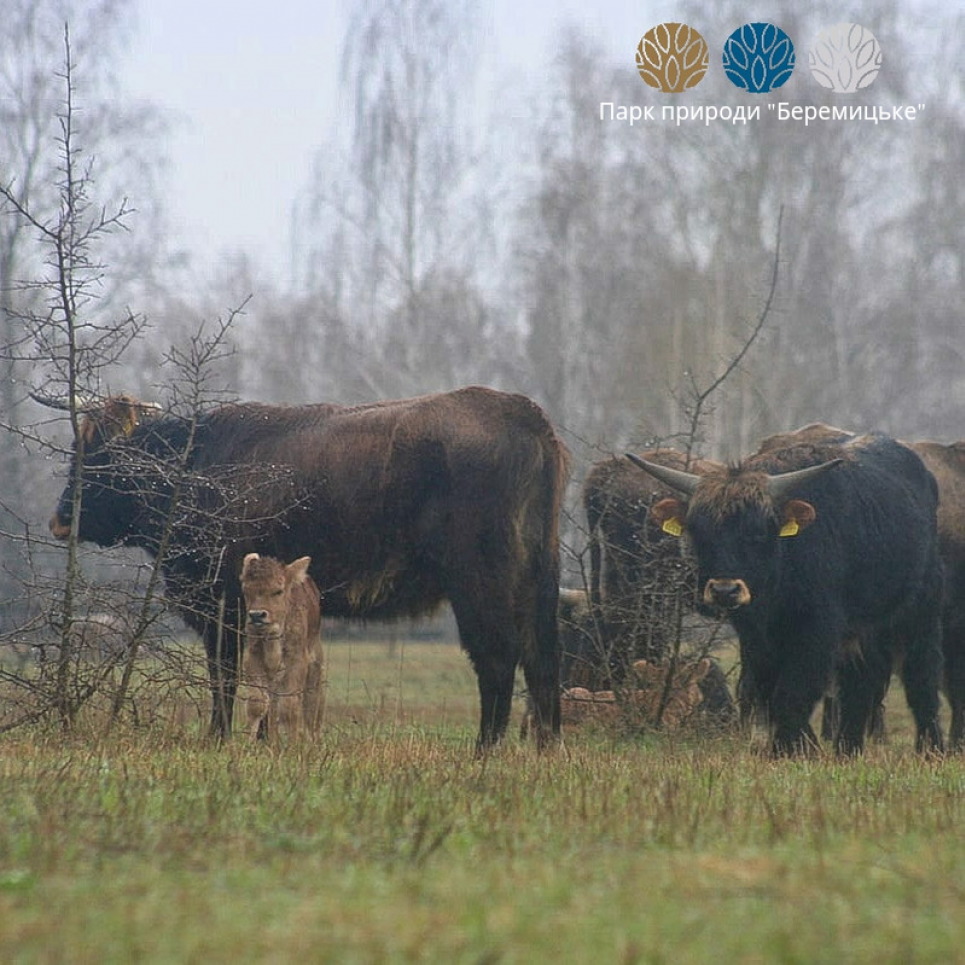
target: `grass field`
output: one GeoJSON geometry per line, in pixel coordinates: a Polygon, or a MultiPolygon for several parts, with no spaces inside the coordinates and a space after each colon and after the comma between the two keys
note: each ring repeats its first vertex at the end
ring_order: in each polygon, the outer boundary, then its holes
{"type": "Polygon", "coordinates": [[[184,690],[181,709],[162,709],[104,738],[91,719],[69,738],[47,730],[17,730],[0,739],[0,963],[220,962],[944,962],[965,961],[965,766],[961,760],[924,761],[915,757],[900,693],[888,703],[890,739],[858,760],[768,761],[743,738],[654,735],[625,740],[591,730],[569,734],[561,751],[540,757],[514,736],[487,760],[472,759],[477,707],[474,676],[463,654],[448,644],[330,644],[327,722],[320,742],[274,750],[240,740],[214,749],[201,738],[194,712],[204,697],[184,690]]]}

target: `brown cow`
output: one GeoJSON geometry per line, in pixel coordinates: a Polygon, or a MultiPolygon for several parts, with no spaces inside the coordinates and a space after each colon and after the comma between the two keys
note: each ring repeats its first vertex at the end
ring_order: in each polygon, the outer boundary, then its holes
{"type": "Polygon", "coordinates": [[[290,736],[299,736],[305,729],[312,738],[318,734],[324,707],[324,661],[320,631],[321,624],[319,590],[308,573],[310,557],[302,557],[287,565],[273,558],[249,552],[244,559],[241,576],[241,586],[247,614],[243,677],[248,686],[247,719],[249,735],[276,738],[282,729],[290,736]]]}
{"type": "MultiPolygon", "coordinates": [[[[694,608],[696,592],[693,564],[689,556],[682,552],[680,541],[667,534],[650,518],[651,506],[672,493],[666,485],[636,470],[626,459],[611,458],[595,463],[588,475],[582,492],[589,533],[590,571],[590,597],[593,629],[600,638],[595,649],[598,655],[606,655],[607,665],[598,669],[608,686],[619,686],[636,658],[659,662],[667,659],[677,628],[680,607],[694,608]]],[[[671,448],[645,450],[640,457],[676,469],[703,473],[719,467],[715,462],[691,458],[671,448]]]]}
{"type": "Polygon", "coordinates": [[[50,526],[55,537],[68,538],[73,524],[81,541],[142,547],[159,560],[169,593],[205,641],[212,692],[211,733],[224,737],[230,732],[240,647],[240,568],[247,552],[264,552],[285,560],[307,555],[328,616],[379,621],[431,614],[446,599],[454,611],[462,644],[476,671],[480,700],[477,749],[486,750],[503,736],[508,725],[517,666],[521,666],[536,709],[537,745],[550,744],[559,733],[559,652],[556,614],[559,578],[558,520],[568,461],[566,451],[540,407],[526,397],[476,386],[421,397],[349,407],[331,404],[286,407],[246,403],[222,406],[192,419],[152,411],[135,400],[121,396],[90,408],[80,432],[82,442],[50,526]]]}
{"type": "Polygon", "coordinates": [[[936,480],[939,492],[938,521],[939,551],[944,567],[944,589],[942,605],[942,619],[944,670],[944,690],[951,709],[949,744],[953,750],[962,750],[965,745],[965,441],[947,445],[926,441],[906,443],[917,453],[936,480]]]}

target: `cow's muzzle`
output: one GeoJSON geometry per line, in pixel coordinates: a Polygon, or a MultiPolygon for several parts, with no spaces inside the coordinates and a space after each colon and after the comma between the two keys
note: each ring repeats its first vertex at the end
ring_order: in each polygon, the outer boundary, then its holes
{"type": "Polygon", "coordinates": [[[706,583],[703,593],[704,603],[721,608],[731,610],[751,603],[751,594],[745,582],[740,579],[711,579],[706,583]]]}
{"type": "Polygon", "coordinates": [[[252,626],[261,628],[267,626],[269,621],[269,615],[267,610],[248,610],[248,621],[252,626]]]}
{"type": "Polygon", "coordinates": [[[59,540],[66,540],[70,534],[70,524],[64,522],[56,512],[49,522],[49,530],[54,537],[59,540]]]}

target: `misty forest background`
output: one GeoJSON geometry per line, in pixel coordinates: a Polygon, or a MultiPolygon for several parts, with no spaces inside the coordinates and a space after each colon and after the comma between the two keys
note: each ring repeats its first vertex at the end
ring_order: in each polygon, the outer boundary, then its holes
{"type": "MultiPolygon", "coordinates": [[[[197,264],[170,221],[165,145],[173,122],[154,104],[133,101],[118,84],[117,65],[136,21],[130,0],[5,0],[0,26],[0,178],[42,219],[56,217],[61,198],[60,120],[64,114],[64,21],[70,19],[76,142],[89,167],[92,211],[134,209],[100,233],[88,259],[83,316],[91,338],[133,318],[133,338],[85,373],[91,395],[125,391],[164,404],[172,402],[171,348],[189,344],[203,324],[231,321],[207,388],[210,403],[239,397],[281,403],[369,401],[480,383],[527,394],[544,406],[574,454],[566,547],[578,555],[583,542],[577,490],[592,461],[686,431],[694,398],[716,378],[750,336],[768,292],[782,207],[779,272],[774,302],[759,338],[704,411],[695,448],[702,455],[735,459],[765,435],[813,420],[947,442],[965,437],[965,366],[961,306],[965,297],[965,102],[960,52],[965,46],[965,16],[931,6],[861,2],[846,15],[874,31],[884,50],[884,68],[872,88],[846,99],[822,90],[807,74],[806,47],[819,28],[842,19],[841,3],[773,4],[768,13],[798,44],[798,69],[785,93],[747,98],[727,82],[714,59],[723,37],[747,18],[747,3],[680,3],[678,13],[710,40],[712,68],[699,88],[676,100],[648,89],[635,70],[631,53],[614,63],[593,37],[568,28],[553,36],[523,82],[486,75],[487,7],[467,0],[356,0],[341,53],[342,107],[337,131],[319,130],[314,176],[294,190],[290,276],[282,280],[243,252],[225,252],[215,269],[197,264]],[[749,125],[654,122],[634,125],[600,120],[600,105],[730,105],[760,106],[772,98],[800,105],[926,105],[915,121],[780,123],[771,110],[749,125]]],[[[0,644],[41,628],[58,591],[64,552],[47,538],[46,524],[65,479],[70,423],[31,401],[28,391],[65,392],[64,370],[23,320],[52,316],[50,252],[24,218],[0,203],[0,644]]],[[[101,584],[132,579],[140,556],[90,550],[84,564],[101,584]]],[[[642,8],[640,33],[653,25],[642,8]]]]}

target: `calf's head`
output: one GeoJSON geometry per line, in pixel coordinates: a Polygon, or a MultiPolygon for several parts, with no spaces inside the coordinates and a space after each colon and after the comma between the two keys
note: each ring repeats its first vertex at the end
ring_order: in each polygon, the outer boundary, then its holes
{"type": "Polygon", "coordinates": [[[664,467],[627,454],[631,461],[687,498],[669,497],[659,501],[651,509],[652,516],[664,531],[676,536],[688,532],[697,558],[703,603],[730,611],[751,605],[776,577],[782,540],[795,537],[817,519],[817,511],[811,503],[794,497],[794,491],[840,463],[838,459],[786,473],[771,474],[752,468],[727,468],[700,476],[664,467]]]}
{"type": "Polygon", "coordinates": [[[261,636],[280,637],[284,635],[294,605],[292,599],[293,589],[305,582],[311,558],[306,556],[286,565],[273,558],[263,557],[256,553],[249,553],[244,558],[241,576],[241,585],[247,616],[247,630],[261,636]]]}

